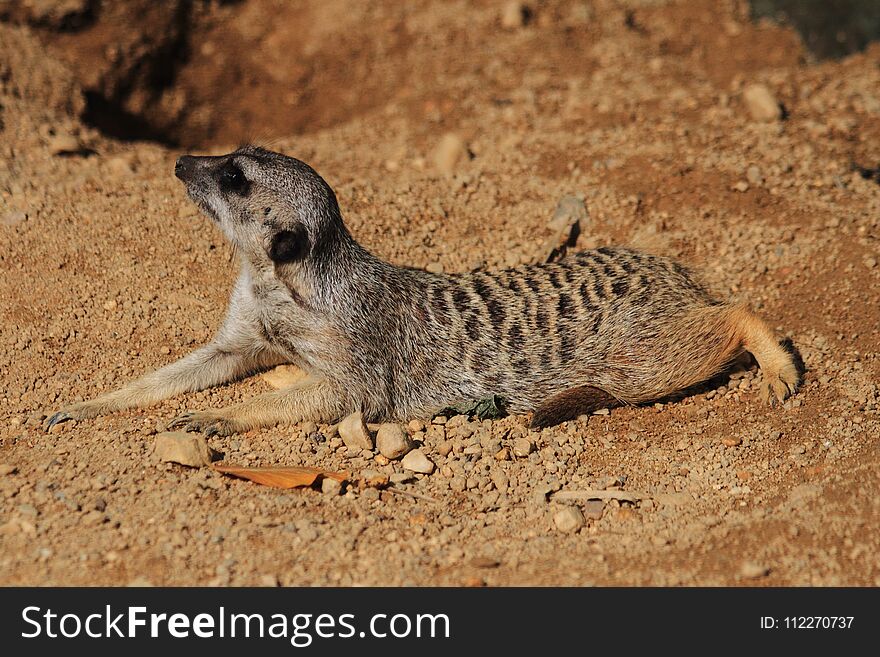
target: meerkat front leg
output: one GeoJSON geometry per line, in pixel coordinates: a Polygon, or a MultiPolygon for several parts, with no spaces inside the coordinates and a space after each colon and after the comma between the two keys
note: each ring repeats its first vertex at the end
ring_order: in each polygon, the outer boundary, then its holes
{"type": "Polygon", "coordinates": [[[333,422],[345,413],[343,396],[337,388],[327,381],[310,378],[285,389],[260,395],[234,405],[215,410],[185,412],[169,423],[169,428],[181,428],[186,431],[199,431],[209,435],[227,436],[236,433],[242,433],[254,428],[310,420],[320,422],[333,422]]]}
{"type": "Polygon", "coordinates": [[[147,406],[180,393],[197,391],[242,377],[250,373],[280,363],[283,359],[269,351],[252,349],[248,351],[231,341],[219,337],[214,341],[179,360],[142,377],[119,389],[90,400],[68,406],[52,415],[47,422],[47,429],[64,421],[90,418],[130,408],[147,406]]]}

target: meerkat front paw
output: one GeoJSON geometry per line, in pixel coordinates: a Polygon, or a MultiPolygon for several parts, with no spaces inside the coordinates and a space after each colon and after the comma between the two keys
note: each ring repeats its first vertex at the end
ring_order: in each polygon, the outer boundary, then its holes
{"type": "Polygon", "coordinates": [[[800,378],[797,369],[793,363],[788,363],[777,372],[764,372],[762,381],[760,385],[759,392],[760,399],[771,406],[780,405],[789,397],[795,393],[800,382],[800,378]]]}
{"type": "Polygon", "coordinates": [[[178,429],[189,432],[201,432],[209,436],[227,436],[248,430],[241,423],[224,416],[221,411],[188,411],[174,418],[168,425],[168,429],[178,429]]]}

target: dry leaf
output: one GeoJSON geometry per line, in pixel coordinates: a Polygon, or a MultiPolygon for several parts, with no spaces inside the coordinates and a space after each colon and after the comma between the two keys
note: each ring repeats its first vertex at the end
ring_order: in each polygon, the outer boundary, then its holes
{"type": "Polygon", "coordinates": [[[348,478],[347,473],[334,472],[312,467],[245,467],[226,465],[213,465],[214,469],[221,473],[245,479],[267,486],[286,489],[311,486],[320,478],[331,478],[341,482],[348,478]]]}

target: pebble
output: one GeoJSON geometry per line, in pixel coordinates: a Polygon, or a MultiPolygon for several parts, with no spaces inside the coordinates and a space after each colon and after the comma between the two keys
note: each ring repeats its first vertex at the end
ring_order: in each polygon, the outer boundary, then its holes
{"type": "Polygon", "coordinates": [[[374,446],[372,437],[370,435],[365,422],[361,413],[357,412],[348,416],[339,423],[338,428],[338,432],[344,443],[347,447],[352,448],[372,450],[374,446]]]}
{"type": "Polygon", "coordinates": [[[279,587],[279,582],[276,576],[272,574],[264,574],[259,579],[259,585],[263,587],[279,587]]]}
{"type": "Polygon", "coordinates": [[[583,200],[576,196],[569,195],[561,198],[558,202],[553,215],[548,224],[548,228],[552,231],[556,232],[566,229],[574,224],[585,224],[589,219],[589,213],[583,200]]]}
{"type": "Polygon", "coordinates": [[[407,426],[410,432],[414,433],[425,430],[425,425],[423,421],[415,419],[409,422],[407,426]]]}
{"type": "Polygon", "coordinates": [[[457,135],[453,133],[446,133],[440,140],[435,148],[432,159],[435,166],[439,171],[446,174],[450,174],[454,172],[458,165],[466,156],[467,150],[464,141],[457,135]]]}
{"type": "Polygon", "coordinates": [[[512,0],[504,4],[501,10],[501,14],[500,18],[502,27],[508,30],[512,30],[523,27],[526,23],[527,9],[522,3],[516,0],[512,0]]]}
{"type": "Polygon", "coordinates": [[[723,445],[729,447],[733,447],[738,446],[742,444],[742,439],[739,437],[722,437],[721,441],[723,445]]]}
{"type": "Polygon", "coordinates": [[[770,571],[768,567],[752,562],[744,562],[741,568],[740,573],[743,578],[750,579],[756,579],[768,575],[770,571]]]}
{"type": "Polygon", "coordinates": [[[579,508],[572,506],[567,506],[562,508],[554,514],[553,519],[558,530],[567,533],[574,533],[581,529],[585,523],[585,519],[583,514],[579,508]]]}
{"type": "Polygon", "coordinates": [[[749,183],[753,185],[761,185],[764,181],[763,177],[760,170],[757,166],[753,165],[747,168],[746,173],[746,178],[749,183]]]}
{"type": "Polygon", "coordinates": [[[600,520],[603,514],[605,506],[605,502],[601,500],[590,500],[583,504],[583,513],[586,518],[596,520],[600,520]]]}
{"type": "Polygon", "coordinates": [[[321,489],[323,494],[330,496],[338,496],[341,491],[341,482],[333,478],[327,477],[323,477],[321,484],[321,489]]]}
{"type": "Polygon", "coordinates": [[[81,151],[82,147],[78,139],[71,135],[64,133],[59,133],[48,138],[48,146],[50,153],[54,155],[71,154],[77,153],[81,151]]]}
{"type": "Polygon", "coordinates": [[[435,467],[434,463],[427,457],[421,449],[414,449],[406,454],[401,461],[401,465],[406,469],[414,472],[426,474],[432,473],[435,467]]]}
{"type": "Polygon", "coordinates": [[[10,464],[0,464],[0,476],[5,476],[17,473],[17,467],[10,464]]]}
{"type": "Polygon", "coordinates": [[[493,469],[490,474],[490,478],[498,491],[503,492],[507,490],[509,483],[509,479],[507,475],[503,470],[497,469],[493,469]]]}
{"type": "Polygon", "coordinates": [[[409,473],[394,473],[390,475],[390,482],[395,485],[408,483],[414,481],[414,476],[409,473]]]}
{"type": "Polygon", "coordinates": [[[535,446],[533,442],[523,436],[514,440],[513,445],[513,454],[519,457],[526,457],[535,450],[535,446]]]}
{"type": "Polygon", "coordinates": [[[430,273],[436,274],[440,274],[444,273],[445,269],[443,264],[438,262],[431,262],[426,267],[426,271],[430,273]]]}
{"type": "Polygon", "coordinates": [[[24,222],[27,218],[26,213],[21,211],[11,211],[4,215],[0,220],[0,224],[7,226],[13,226],[20,223],[24,222]]]}
{"type": "Polygon", "coordinates": [[[208,445],[204,436],[200,434],[181,432],[165,432],[157,435],[154,444],[154,453],[159,460],[165,462],[172,462],[192,467],[200,467],[209,465],[212,461],[215,453],[208,445]]]}
{"type": "Polygon", "coordinates": [[[743,92],[743,98],[746,108],[752,119],[758,122],[771,122],[780,119],[782,114],[780,105],[771,91],[764,84],[751,84],[746,86],[743,92]]]}
{"type": "Polygon", "coordinates": [[[110,171],[117,175],[125,175],[132,174],[134,171],[129,161],[122,157],[113,157],[108,159],[106,164],[110,171]]]}
{"type": "Polygon", "coordinates": [[[393,423],[383,424],[379,427],[376,438],[376,445],[381,455],[389,459],[395,460],[403,456],[413,448],[412,442],[407,434],[401,426],[393,423]]]}

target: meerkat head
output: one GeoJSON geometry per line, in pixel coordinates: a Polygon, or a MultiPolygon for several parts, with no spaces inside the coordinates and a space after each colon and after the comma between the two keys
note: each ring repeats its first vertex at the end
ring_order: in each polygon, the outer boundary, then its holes
{"type": "Polygon", "coordinates": [[[216,222],[244,257],[256,265],[279,265],[301,262],[320,255],[319,251],[330,241],[345,232],[335,195],[330,187],[311,167],[294,158],[253,146],[245,146],[229,154],[220,156],[182,156],[177,161],[174,174],[185,184],[189,196],[206,214],[216,222]]]}

